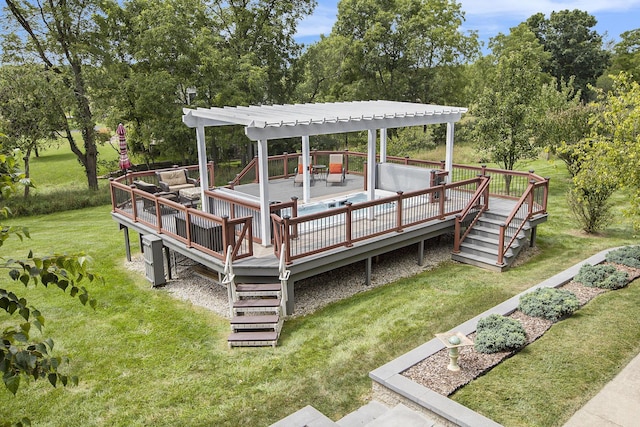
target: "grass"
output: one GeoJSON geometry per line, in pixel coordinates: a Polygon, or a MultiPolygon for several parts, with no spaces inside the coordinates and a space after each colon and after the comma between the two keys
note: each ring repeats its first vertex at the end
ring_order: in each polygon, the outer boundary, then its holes
{"type": "MultiPolygon", "coordinates": [[[[550,221],[540,227],[538,234],[540,253],[523,266],[500,275],[450,261],[434,270],[375,289],[331,305],[311,315],[286,322],[278,348],[227,349],[228,322],[210,312],[175,299],[161,290],[153,289],[143,276],[125,269],[123,239],[105,206],[31,217],[10,221],[30,228],[33,238],[22,245],[15,238],[4,243],[4,256],[26,256],[27,247],[38,253],[87,251],[95,260],[95,268],[104,275],[106,284],[90,288],[99,303],[95,312],[55,290],[28,288],[26,297],[47,316],[46,336],[54,338],[57,351],[72,357],[72,372],[80,377],[80,386],[54,389],[46,382],[23,384],[16,398],[2,388],[0,397],[5,403],[0,411],[0,420],[11,420],[28,414],[35,425],[54,426],[196,425],[265,426],[309,404],[335,419],[355,409],[369,398],[371,387],[368,372],[462,322],[607,247],[636,243],[629,222],[621,221],[598,236],[588,236],[578,232],[565,204],[563,190],[569,184],[561,166],[539,161],[534,164],[541,175],[551,176],[550,221]]],[[[626,332],[625,322],[634,320],[633,327],[637,332],[637,291],[632,287],[591,302],[585,310],[605,311],[597,333],[589,336],[604,348],[602,355],[614,363],[586,365],[587,374],[572,375],[570,386],[558,387],[557,398],[559,408],[554,409],[555,422],[536,421],[530,425],[560,425],[589,393],[593,394],[637,352],[640,337],[626,332]],[[611,315],[628,311],[628,318],[614,321],[611,315]],[[617,347],[610,342],[621,340],[628,344],[617,347]],[[625,328],[624,335],[607,332],[625,328]]],[[[539,355],[523,365],[532,370],[550,370],[549,379],[569,362],[565,358],[583,352],[578,348],[546,359],[539,355]]],[[[539,420],[549,408],[538,406],[525,392],[516,405],[528,408],[526,419],[539,420]]],[[[496,382],[507,389],[519,387],[525,375],[507,373],[496,382]]],[[[514,407],[494,405],[482,411],[499,421],[514,407]]],[[[591,311],[581,311],[561,327],[566,328],[592,318],[591,311]]],[[[485,400],[488,385],[469,397],[470,401],[485,400]]],[[[0,285],[20,290],[7,281],[6,275],[0,275],[0,285]]],[[[534,345],[521,354],[534,353],[534,345]]],[[[530,381],[544,383],[534,376],[530,381]]]]}

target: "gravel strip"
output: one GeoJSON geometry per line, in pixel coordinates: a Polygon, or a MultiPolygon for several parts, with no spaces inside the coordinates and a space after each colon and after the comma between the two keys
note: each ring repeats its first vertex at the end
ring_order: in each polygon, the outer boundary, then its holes
{"type": "MultiPolygon", "coordinates": [[[[294,286],[295,298],[295,314],[291,317],[298,317],[310,314],[331,303],[391,282],[432,269],[441,263],[451,260],[452,236],[443,236],[427,242],[422,266],[418,265],[416,244],[374,258],[373,262],[371,286],[365,285],[365,262],[359,262],[296,282],[294,286]]],[[[174,270],[174,277],[157,290],[166,292],[179,299],[189,301],[194,305],[206,308],[225,318],[229,318],[229,306],[226,288],[217,281],[197,273],[196,265],[190,260],[181,256],[176,256],[177,264],[174,270]]],[[[144,275],[144,260],[142,254],[137,254],[130,263],[125,261],[126,268],[144,275]]]]}

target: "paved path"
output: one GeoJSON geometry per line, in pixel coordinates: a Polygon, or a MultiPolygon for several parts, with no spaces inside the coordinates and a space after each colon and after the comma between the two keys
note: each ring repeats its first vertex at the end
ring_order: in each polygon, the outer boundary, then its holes
{"type": "Polygon", "coordinates": [[[610,382],[582,408],[571,417],[564,427],[633,427],[640,426],[640,353],[610,382]]]}

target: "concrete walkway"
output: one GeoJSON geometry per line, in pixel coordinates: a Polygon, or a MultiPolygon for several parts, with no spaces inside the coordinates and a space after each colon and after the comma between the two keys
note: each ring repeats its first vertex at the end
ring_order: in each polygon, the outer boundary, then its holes
{"type": "Polygon", "coordinates": [[[564,427],[634,427],[640,425],[640,353],[610,382],[582,408],[571,417],[564,427]]]}

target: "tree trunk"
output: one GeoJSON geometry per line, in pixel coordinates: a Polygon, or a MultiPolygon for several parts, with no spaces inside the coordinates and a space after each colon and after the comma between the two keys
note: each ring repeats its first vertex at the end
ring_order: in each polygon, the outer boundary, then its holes
{"type": "MultiPolygon", "coordinates": [[[[28,146],[26,153],[23,159],[24,161],[24,170],[25,178],[30,178],[30,162],[31,146],[28,146]]],[[[29,197],[30,187],[28,184],[24,189],[24,198],[26,199],[29,197]]]]}

